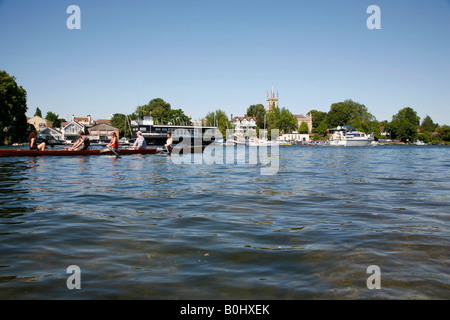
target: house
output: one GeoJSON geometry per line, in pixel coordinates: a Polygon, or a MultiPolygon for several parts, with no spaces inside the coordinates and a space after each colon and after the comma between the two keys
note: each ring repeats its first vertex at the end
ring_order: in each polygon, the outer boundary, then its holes
{"type": "Polygon", "coordinates": [[[54,128],[51,128],[49,127],[44,129],[39,132],[39,137],[43,138],[43,139],[47,140],[48,143],[56,143],[61,140],[62,140],[62,132],[54,128]]]}
{"type": "Polygon", "coordinates": [[[309,134],[300,134],[296,132],[292,132],[294,133],[284,134],[282,135],[277,139],[281,141],[292,142],[300,142],[305,143],[310,141],[310,137],[309,134]]]}
{"type": "Polygon", "coordinates": [[[90,136],[91,140],[109,140],[111,139],[111,135],[114,131],[116,134],[118,138],[119,136],[119,129],[114,127],[107,124],[101,123],[89,128],[88,129],[90,136]]]}
{"type": "Polygon", "coordinates": [[[111,120],[109,119],[97,119],[96,121],[95,119],[95,124],[97,124],[98,125],[103,123],[104,124],[111,125],[111,120]]]}
{"type": "Polygon", "coordinates": [[[72,121],[76,121],[81,124],[82,124],[86,127],[93,126],[96,124],[95,122],[90,115],[89,115],[85,117],[75,117],[73,114],[72,119],[72,121]]]}
{"type": "Polygon", "coordinates": [[[250,117],[246,115],[243,117],[233,117],[233,115],[231,115],[231,123],[234,128],[234,132],[236,136],[252,137],[256,136],[256,119],[254,116],[250,117]]]}
{"type": "Polygon", "coordinates": [[[46,128],[51,127],[53,126],[53,122],[38,116],[35,116],[27,120],[27,124],[28,123],[34,126],[37,132],[38,132],[46,128]]]}
{"type": "Polygon", "coordinates": [[[64,126],[61,131],[62,135],[61,136],[61,140],[63,140],[71,142],[78,139],[79,134],[79,130],[80,131],[86,132],[86,126],[81,123],[77,121],[71,121],[71,122],[64,126]]]}

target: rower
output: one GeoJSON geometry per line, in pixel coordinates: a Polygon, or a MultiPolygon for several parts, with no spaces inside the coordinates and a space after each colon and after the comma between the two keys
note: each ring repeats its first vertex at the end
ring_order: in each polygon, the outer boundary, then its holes
{"type": "Polygon", "coordinates": [[[119,144],[117,136],[118,135],[114,132],[112,132],[112,137],[110,141],[107,145],[105,150],[111,150],[111,148],[115,150],[118,150],[119,148],[119,144]]]}
{"type": "Polygon", "coordinates": [[[167,136],[166,144],[164,145],[167,150],[169,155],[171,155],[172,150],[173,148],[172,143],[173,145],[173,139],[172,141],[171,133],[168,133],[167,136]]]}
{"type": "Polygon", "coordinates": [[[129,149],[137,150],[142,149],[146,149],[146,142],[143,136],[141,131],[138,131],[137,134],[137,138],[133,146],[129,149]]]}
{"type": "Polygon", "coordinates": [[[38,151],[36,150],[43,151],[45,148],[46,144],[47,143],[43,142],[38,145],[37,146],[36,136],[36,132],[31,132],[31,134],[29,136],[29,142],[30,140],[29,149],[38,151]]]}
{"type": "Polygon", "coordinates": [[[76,150],[79,151],[85,150],[89,150],[90,146],[90,139],[85,135],[83,131],[79,131],[79,138],[69,150],[72,151],[76,150]]]}

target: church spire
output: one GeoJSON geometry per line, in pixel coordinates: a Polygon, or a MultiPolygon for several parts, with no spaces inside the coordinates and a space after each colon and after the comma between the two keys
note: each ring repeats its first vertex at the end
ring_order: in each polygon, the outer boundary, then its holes
{"type": "Polygon", "coordinates": [[[275,98],[275,93],[272,85],[271,91],[269,96],[269,94],[267,94],[267,111],[269,111],[274,107],[278,107],[278,90],[275,98]]]}

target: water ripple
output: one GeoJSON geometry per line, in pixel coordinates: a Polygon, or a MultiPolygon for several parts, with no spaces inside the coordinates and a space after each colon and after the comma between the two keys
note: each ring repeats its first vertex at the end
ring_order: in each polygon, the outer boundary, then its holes
{"type": "Polygon", "coordinates": [[[368,298],[447,299],[448,295],[450,178],[448,170],[449,148],[444,146],[390,146],[371,148],[339,148],[292,146],[280,148],[280,171],[274,176],[260,176],[261,164],[175,164],[170,158],[158,156],[96,157],[0,159],[0,297],[8,299],[69,298],[119,299],[352,299],[368,298]],[[76,293],[66,288],[66,267],[74,264],[80,266],[82,273],[82,290],[76,293]],[[366,288],[367,267],[373,264],[380,266],[382,273],[382,290],[373,291],[366,288]]]}

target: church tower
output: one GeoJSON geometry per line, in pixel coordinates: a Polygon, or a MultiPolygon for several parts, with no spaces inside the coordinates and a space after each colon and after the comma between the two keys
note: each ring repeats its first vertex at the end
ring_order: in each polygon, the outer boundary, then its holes
{"type": "Polygon", "coordinates": [[[273,87],[270,93],[271,94],[267,93],[267,111],[270,111],[272,107],[277,107],[278,109],[278,91],[275,98],[275,92],[274,94],[273,87]]]}

